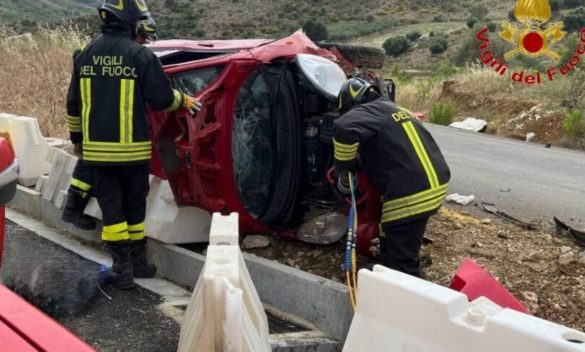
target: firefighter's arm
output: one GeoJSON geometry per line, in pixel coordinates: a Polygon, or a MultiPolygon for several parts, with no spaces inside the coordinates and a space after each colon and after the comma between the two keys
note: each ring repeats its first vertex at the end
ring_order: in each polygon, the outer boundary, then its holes
{"type": "Polygon", "coordinates": [[[155,111],[175,111],[183,107],[193,114],[200,109],[201,105],[199,101],[175,89],[173,89],[169,80],[163,70],[162,65],[157,57],[153,54],[149,55],[147,53],[146,63],[142,77],[143,90],[145,99],[155,111]]]}
{"type": "Polygon", "coordinates": [[[79,144],[83,142],[81,111],[81,104],[79,84],[79,77],[74,66],[68,91],[66,101],[67,117],[67,121],[70,134],[70,138],[73,144],[79,144]]]}
{"type": "Polygon", "coordinates": [[[377,133],[378,128],[376,120],[369,117],[358,111],[353,110],[348,113],[337,120],[334,126],[334,137],[333,141],[334,147],[334,164],[338,173],[345,171],[352,171],[358,168],[359,149],[361,144],[365,143],[373,136],[377,133]]]}

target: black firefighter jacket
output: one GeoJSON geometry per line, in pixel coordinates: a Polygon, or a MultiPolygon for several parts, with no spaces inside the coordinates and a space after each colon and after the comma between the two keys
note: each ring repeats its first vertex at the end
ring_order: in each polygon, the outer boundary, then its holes
{"type": "Polygon", "coordinates": [[[436,142],[418,119],[409,111],[384,98],[354,107],[336,121],[334,129],[334,159],[337,170],[342,171],[355,168],[358,154],[361,160],[363,169],[376,189],[384,198],[381,223],[409,221],[436,213],[444,201],[450,177],[450,170],[436,142]]]}
{"type": "Polygon", "coordinates": [[[173,111],[182,106],[182,94],[172,88],[159,60],[152,51],[133,41],[130,32],[119,27],[111,26],[102,26],[102,33],[75,56],[73,73],[67,97],[68,123],[73,144],[83,143],[83,158],[85,163],[91,165],[126,165],[148,163],[151,157],[151,142],[146,103],[150,104],[153,109],[158,111],[162,110],[173,111]]]}

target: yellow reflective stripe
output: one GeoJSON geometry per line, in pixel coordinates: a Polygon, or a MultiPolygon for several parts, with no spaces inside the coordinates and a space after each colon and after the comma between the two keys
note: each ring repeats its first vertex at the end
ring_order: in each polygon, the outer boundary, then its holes
{"type": "Polygon", "coordinates": [[[116,225],[103,226],[102,233],[102,240],[107,241],[118,241],[127,240],[130,238],[128,230],[128,226],[126,222],[115,224],[116,225]]]}
{"type": "Polygon", "coordinates": [[[357,151],[352,153],[343,153],[336,151],[335,150],[334,155],[335,159],[341,161],[347,161],[355,159],[357,156],[357,151]]]}
{"type": "Polygon", "coordinates": [[[92,186],[80,180],[73,178],[71,181],[71,186],[77,187],[78,188],[86,192],[91,190],[92,186]]]}
{"type": "Polygon", "coordinates": [[[129,144],[112,143],[102,142],[91,142],[84,144],[84,150],[92,152],[101,152],[99,151],[108,152],[128,152],[149,151],[152,149],[151,142],[150,141],[146,142],[140,142],[129,144]]]}
{"type": "Polygon", "coordinates": [[[134,92],[135,82],[134,80],[122,79],[120,82],[120,104],[119,108],[120,120],[120,143],[132,143],[133,137],[132,138],[133,130],[133,112],[134,92]]]}
{"type": "Polygon", "coordinates": [[[81,90],[82,108],[82,112],[83,134],[84,142],[90,142],[89,135],[89,120],[91,109],[92,100],[91,95],[91,78],[81,78],[80,81],[81,90]]]}
{"type": "Polygon", "coordinates": [[[449,184],[446,184],[434,189],[429,189],[419,193],[404,197],[388,201],[383,204],[383,212],[386,212],[405,207],[411,205],[415,205],[421,202],[423,202],[436,197],[440,195],[445,195],[449,184]]]}
{"type": "Polygon", "coordinates": [[[435,188],[439,187],[439,183],[438,178],[436,172],[420,138],[412,121],[408,121],[402,125],[406,132],[409,138],[412,145],[416,152],[427,175],[429,182],[431,188],[435,188]]]}
{"type": "Polygon", "coordinates": [[[140,224],[133,225],[129,225],[128,227],[129,231],[130,239],[135,241],[140,240],[141,240],[145,237],[144,228],[144,223],[140,223],[140,224]]]}
{"type": "Polygon", "coordinates": [[[359,147],[359,143],[349,144],[344,144],[339,142],[334,139],[334,141],[333,139],[335,149],[340,151],[349,152],[357,151],[359,147]]]}
{"type": "Polygon", "coordinates": [[[406,218],[434,210],[441,206],[445,198],[443,195],[438,197],[427,201],[413,206],[399,209],[394,211],[388,212],[383,214],[382,218],[382,222],[384,223],[406,218]]]}
{"type": "Polygon", "coordinates": [[[81,117],[67,116],[67,121],[70,132],[82,132],[82,130],[81,117]]]}
{"type": "Polygon", "coordinates": [[[167,108],[163,111],[175,111],[179,109],[182,101],[182,93],[177,90],[173,90],[174,100],[172,104],[167,108]]]}
{"type": "Polygon", "coordinates": [[[146,160],[150,160],[151,156],[151,152],[122,153],[88,153],[84,152],[84,161],[92,161],[115,162],[139,161],[146,160]]]}

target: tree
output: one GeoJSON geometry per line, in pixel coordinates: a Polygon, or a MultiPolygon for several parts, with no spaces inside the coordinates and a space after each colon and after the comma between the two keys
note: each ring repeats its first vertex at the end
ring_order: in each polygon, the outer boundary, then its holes
{"type": "Polygon", "coordinates": [[[575,10],[567,14],[563,17],[563,21],[565,24],[565,29],[570,32],[578,32],[581,28],[585,27],[585,8],[581,7],[581,8],[575,10]]]}
{"type": "Polygon", "coordinates": [[[320,41],[328,39],[328,32],[326,27],[322,24],[310,19],[305,22],[302,27],[308,37],[312,40],[317,42],[320,41]]]}
{"type": "Polygon", "coordinates": [[[410,42],[414,42],[416,41],[421,37],[421,33],[419,32],[414,31],[407,34],[406,37],[410,42]]]}
{"type": "Polygon", "coordinates": [[[468,28],[473,29],[473,28],[478,21],[479,20],[475,17],[471,17],[467,20],[466,24],[468,28]]]}
{"type": "Polygon", "coordinates": [[[391,37],[386,40],[383,44],[384,49],[388,55],[399,55],[405,52],[408,48],[408,42],[406,38],[402,36],[395,37],[391,37]]]}
{"type": "Polygon", "coordinates": [[[474,17],[480,20],[484,19],[488,14],[489,13],[489,9],[484,5],[480,4],[481,5],[477,5],[470,8],[469,11],[472,17],[474,17]]]}

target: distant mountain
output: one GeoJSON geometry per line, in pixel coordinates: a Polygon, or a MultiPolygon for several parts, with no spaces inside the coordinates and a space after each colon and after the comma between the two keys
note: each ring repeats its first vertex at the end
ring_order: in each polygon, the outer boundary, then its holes
{"type": "Polygon", "coordinates": [[[98,0],[0,0],[0,22],[13,22],[21,20],[35,21],[40,23],[57,21],[62,19],[75,18],[89,13],[96,12],[96,7],[102,1],[98,0]]]}

